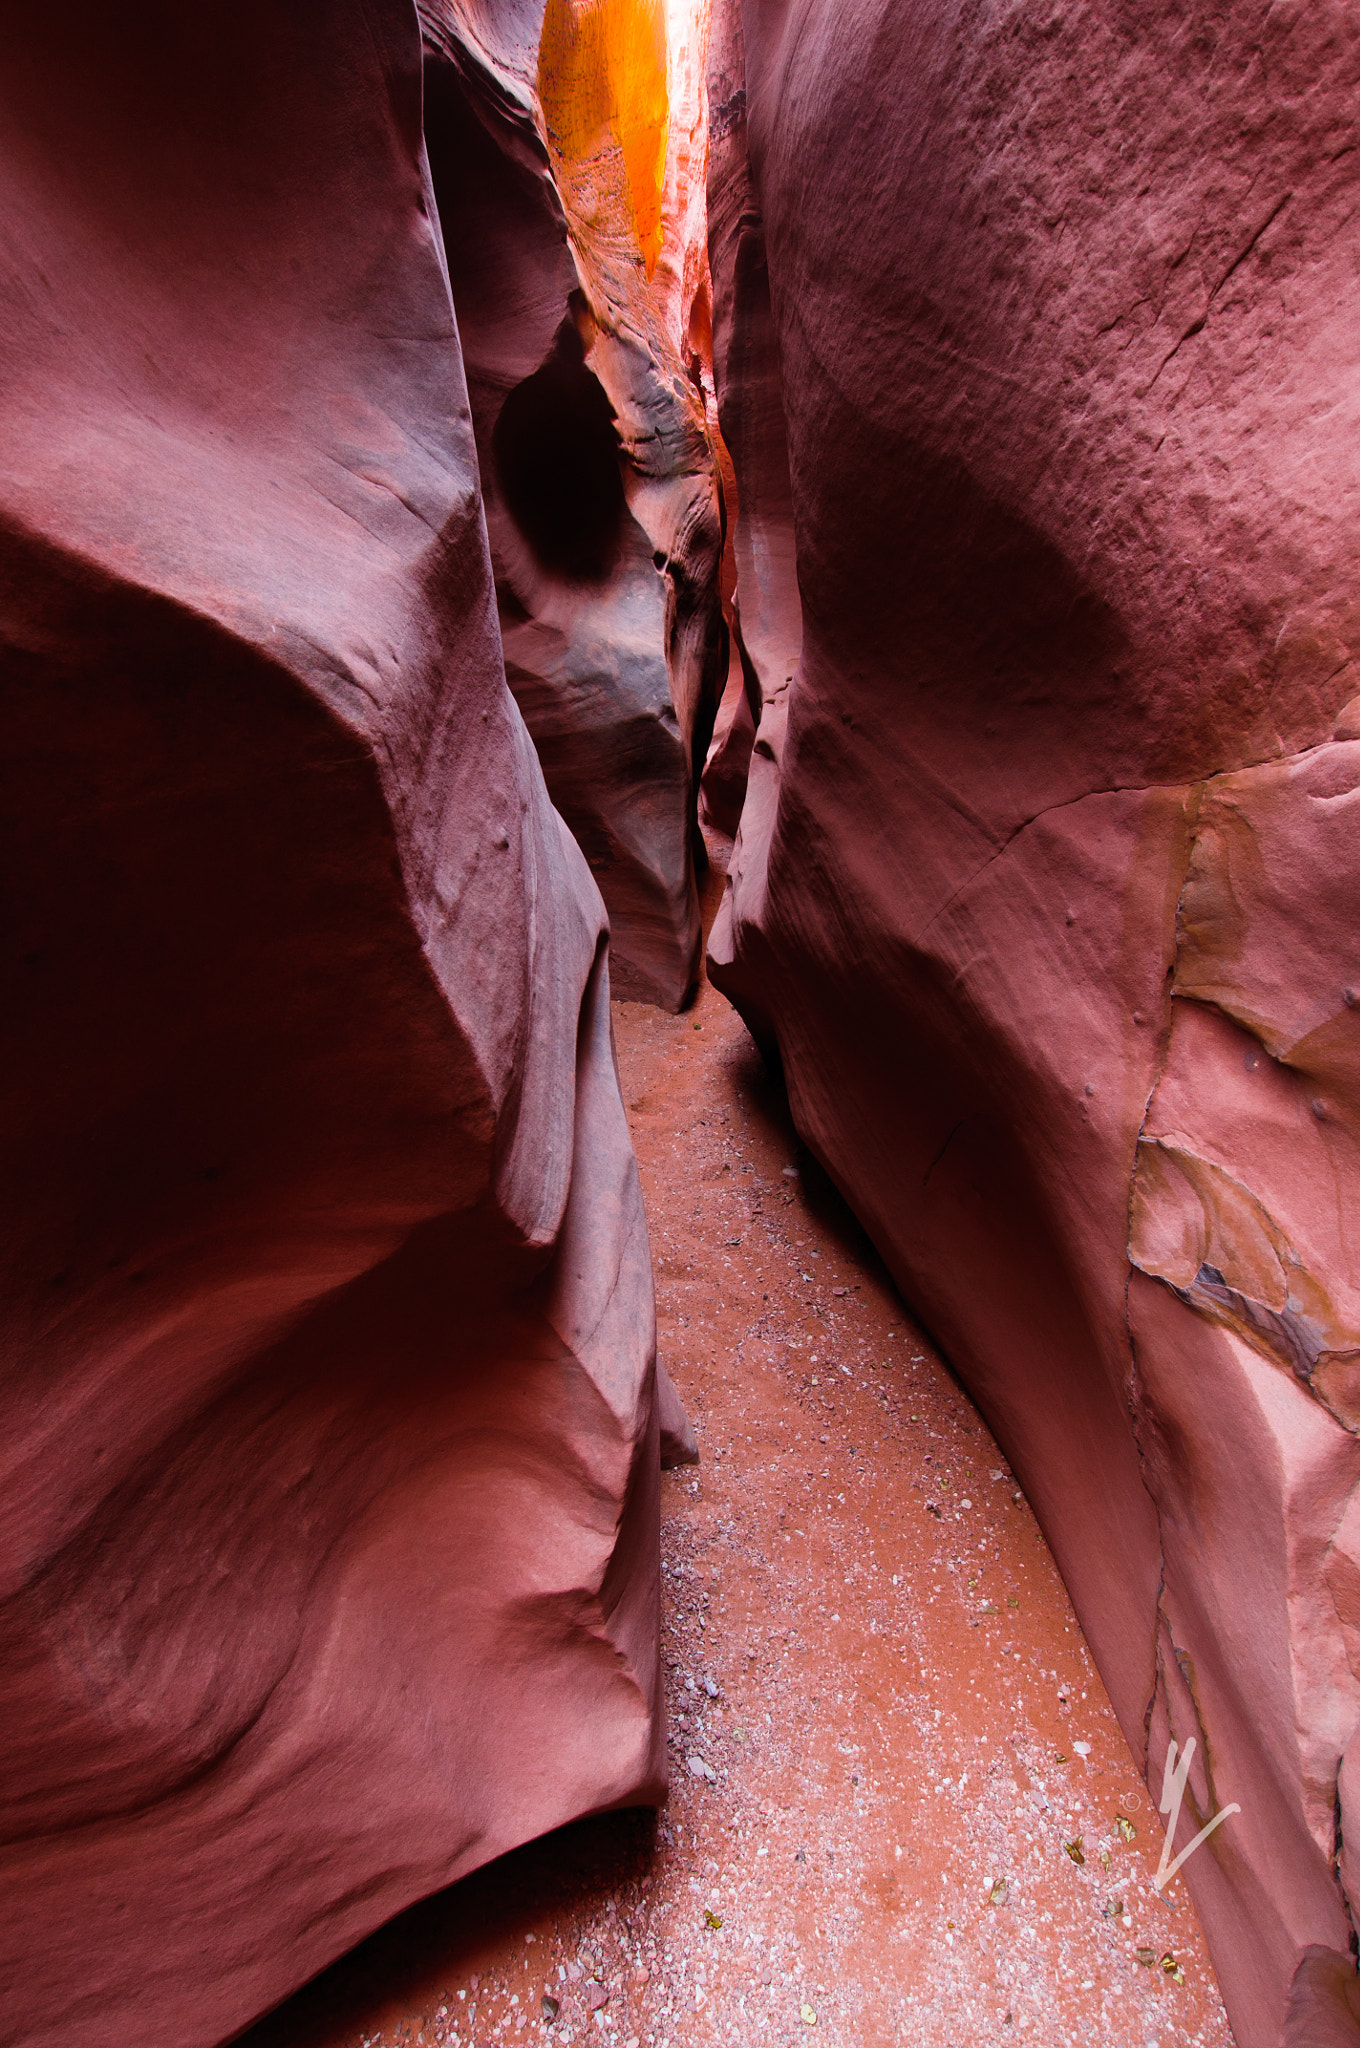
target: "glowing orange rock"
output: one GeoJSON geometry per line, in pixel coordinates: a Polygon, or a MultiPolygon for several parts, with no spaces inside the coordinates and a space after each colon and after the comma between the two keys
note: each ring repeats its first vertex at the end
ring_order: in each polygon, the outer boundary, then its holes
{"type": "Polygon", "coordinates": [[[662,197],[668,141],[667,42],[662,0],[548,0],[539,48],[539,95],[559,180],[569,187],[579,209],[606,229],[622,219],[630,222],[650,281],[662,246],[662,197]]]}

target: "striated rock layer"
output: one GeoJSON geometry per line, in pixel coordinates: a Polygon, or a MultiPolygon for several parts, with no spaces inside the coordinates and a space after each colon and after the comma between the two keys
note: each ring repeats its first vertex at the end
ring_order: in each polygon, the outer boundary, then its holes
{"type": "Polygon", "coordinates": [[[615,989],[678,1009],[695,984],[700,931],[692,858],[693,762],[702,762],[716,708],[722,653],[716,577],[722,535],[699,363],[710,348],[703,222],[703,21],[678,20],[669,43],[660,0],[476,0],[420,0],[426,52],[425,125],[481,467],[509,682],[540,754],[552,798],[583,848],[610,911],[615,989]]]}
{"type": "Polygon", "coordinates": [[[1360,1885],[1360,1295],[1360,968],[1353,929],[1360,863],[1357,432],[1354,109],[1360,63],[1346,8],[1224,8],[1209,26],[1173,7],[943,10],[856,0],[726,0],[713,34],[713,240],[717,390],[751,545],[736,600],[763,708],[712,973],[783,1060],[800,1127],[853,1202],[990,1418],[1042,1519],[1132,1744],[1159,1794],[1169,1740],[1197,1742],[1177,1846],[1224,1804],[1241,1807],[1185,1865],[1241,2048],[1357,2037],[1351,1955],[1360,1885]]]}
{"type": "Polygon", "coordinates": [[[474,437],[421,139],[421,35],[401,0],[332,0],[318,14],[275,8],[30,11],[8,40],[3,75],[3,613],[6,938],[0,1680],[4,2040],[184,2048],[220,2041],[406,1902],[583,1811],[661,1797],[665,1758],[656,1715],[657,1440],[651,1284],[637,1182],[611,1055],[604,914],[584,859],[554,811],[503,671],[474,437]]]}

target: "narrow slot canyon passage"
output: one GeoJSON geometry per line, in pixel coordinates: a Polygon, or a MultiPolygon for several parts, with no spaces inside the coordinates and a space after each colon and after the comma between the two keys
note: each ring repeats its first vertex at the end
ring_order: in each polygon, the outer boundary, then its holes
{"type": "Polygon", "coordinates": [[[1360,47],[1351,6],[912,6],[862,0],[335,0],[307,9],[17,9],[4,98],[3,522],[5,1251],[0,1326],[1,2048],[1360,2048],[1360,263],[1360,47]]]}
{"type": "Polygon", "coordinates": [[[662,1812],[600,1815],[529,1845],[398,1918],[242,2038],[242,2048],[414,2048],[518,2038],[650,2048],[827,2040],[851,2048],[964,2048],[1013,2041],[1147,2048],[1222,2048],[1232,2040],[1202,1935],[1181,1878],[1159,1899],[1152,1887],[1163,1827],[1131,1761],[1047,1546],[987,1427],[903,1305],[855,1219],[797,1139],[785,1103],[733,1010],[705,981],[694,1008],[678,1017],[626,1000],[613,1006],[621,1076],[643,1180],[658,1293],[658,1344],[696,1427],[702,1462],[662,1474],[663,1648],[671,1761],[671,1798],[662,1812]]]}

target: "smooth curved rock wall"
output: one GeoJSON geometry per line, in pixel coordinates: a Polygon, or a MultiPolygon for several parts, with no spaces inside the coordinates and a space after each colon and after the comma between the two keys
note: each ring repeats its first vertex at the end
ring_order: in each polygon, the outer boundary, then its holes
{"type": "Polygon", "coordinates": [[[3,74],[4,474],[0,535],[6,942],[0,1674],[4,2040],[84,2038],[115,2048],[192,2048],[224,2039],[393,1912],[524,1839],[590,1810],[662,1797],[665,1747],[657,1716],[657,1442],[651,1282],[639,1191],[611,1053],[604,912],[584,859],[554,811],[503,670],[472,423],[421,141],[421,35],[399,0],[335,1],[307,15],[281,8],[30,11],[8,40],[3,74]]]}
{"type": "MultiPolygon", "coordinates": [[[[741,420],[768,413],[772,334],[797,543],[799,660],[790,685],[768,688],[711,972],[782,1058],[798,1120],[985,1410],[1042,1518],[1130,1742],[1158,1793],[1169,1739],[1198,1742],[1179,1844],[1225,1803],[1242,1806],[1185,1865],[1241,2048],[1351,2037],[1356,1753],[1360,1311],[1353,1294],[1360,1193],[1360,978],[1353,935],[1360,785],[1357,432],[1354,105],[1360,67],[1348,9],[1104,7],[947,11],[858,0],[729,0],[714,28],[713,121],[744,145],[751,199],[728,226],[733,173],[715,153],[712,223],[717,386],[743,507],[768,499],[772,430],[747,454],[741,420]],[[758,246],[770,311],[750,286],[758,246]]],[[[736,592],[747,641],[770,588],[759,572],[736,592]]]]}

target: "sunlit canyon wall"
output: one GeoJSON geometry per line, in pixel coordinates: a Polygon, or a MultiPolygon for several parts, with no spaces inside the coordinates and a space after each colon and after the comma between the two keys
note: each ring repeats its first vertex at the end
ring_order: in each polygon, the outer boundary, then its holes
{"type": "Polygon", "coordinates": [[[669,29],[660,0],[556,0],[519,8],[421,0],[427,52],[425,126],[480,461],[508,680],[541,756],[551,798],[585,852],[611,914],[614,989],[679,1008],[698,974],[699,924],[692,855],[694,781],[713,727],[724,647],[716,584],[722,533],[702,374],[711,351],[704,206],[706,20],[679,9],[669,29]]]}

